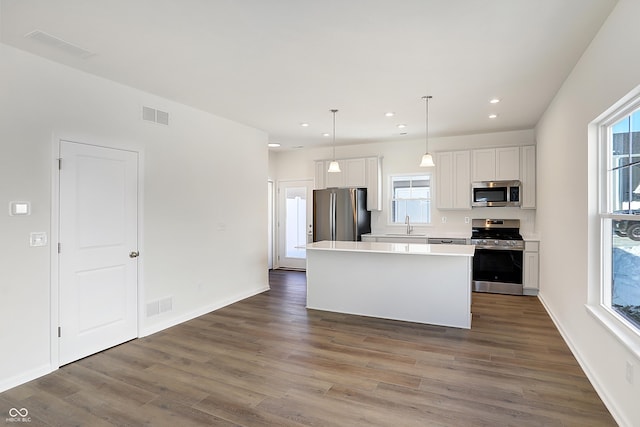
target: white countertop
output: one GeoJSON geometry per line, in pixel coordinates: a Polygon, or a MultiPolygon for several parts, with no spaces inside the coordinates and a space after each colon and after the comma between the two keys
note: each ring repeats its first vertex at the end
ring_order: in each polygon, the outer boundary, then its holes
{"type": "Polygon", "coordinates": [[[355,252],[387,253],[394,254],[427,255],[450,256],[465,256],[470,257],[474,255],[475,245],[436,244],[435,245],[427,244],[401,243],[371,242],[333,241],[321,241],[305,245],[307,250],[355,252]]]}

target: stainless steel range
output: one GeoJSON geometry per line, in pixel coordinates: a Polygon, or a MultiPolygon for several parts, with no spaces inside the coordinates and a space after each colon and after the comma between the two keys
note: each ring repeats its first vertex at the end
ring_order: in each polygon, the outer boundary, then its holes
{"type": "Polygon", "coordinates": [[[473,262],[473,290],[477,292],[484,292],[519,295],[523,295],[523,261],[524,241],[519,232],[520,221],[516,219],[472,219],[472,229],[471,244],[476,246],[473,262]]]}

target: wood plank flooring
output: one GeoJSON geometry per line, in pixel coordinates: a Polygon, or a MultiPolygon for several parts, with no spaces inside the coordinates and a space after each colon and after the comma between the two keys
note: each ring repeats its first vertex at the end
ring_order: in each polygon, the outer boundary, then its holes
{"type": "Polygon", "coordinates": [[[612,426],[616,425],[558,333],[537,298],[473,293],[473,322],[471,331],[315,311],[305,309],[305,273],[274,270],[270,275],[272,290],[148,337],[138,339],[68,365],[51,374],[0,394],[0,421],[8,417],[9,408],[28,408],[31,426],[218,426],[612,426]]]}

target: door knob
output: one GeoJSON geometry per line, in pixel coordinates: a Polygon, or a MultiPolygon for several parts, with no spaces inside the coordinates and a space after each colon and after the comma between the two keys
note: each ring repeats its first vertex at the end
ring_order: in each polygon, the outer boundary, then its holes
{"type": "Polygon", "coordinates": [[[131,251],[133,252],[130,252],[129,257],[131,258],[135,258],[139,256],[139,252],[135,251],[131,251]]]}

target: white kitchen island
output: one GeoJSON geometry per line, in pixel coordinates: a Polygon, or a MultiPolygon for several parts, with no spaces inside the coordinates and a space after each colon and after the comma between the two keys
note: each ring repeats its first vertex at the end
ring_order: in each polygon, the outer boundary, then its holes
{"type": "Polygon", "coordinates": [[[322,241],[307,245],[307,308],[328,311],[468,329],[471,325],[471,276],[474,246],[441,244],[437,245],[402,243],[322,241]]]}

